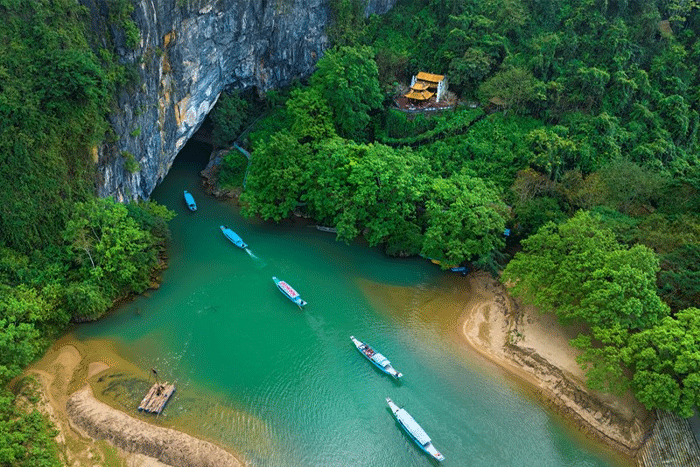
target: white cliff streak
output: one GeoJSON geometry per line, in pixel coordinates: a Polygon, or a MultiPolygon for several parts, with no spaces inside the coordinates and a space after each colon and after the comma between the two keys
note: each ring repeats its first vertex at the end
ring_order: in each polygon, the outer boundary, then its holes
{"type": "MultiPolygon", "coordinates": [[[[118,57],[124,64],[137,65],[138,82],[124,90],[118,98],[119,111],[109,116],[117,140],[103,144],[99,151],[99,169],[98,194],[122,200],[146,198],[165,176],[178,152],[197,130],[223,90],[253,88],[260,92],[288,84],[295,78],[308,76],[313,72],[315,63],[329,45],[325,32],[329,19],[328,0],[286,0],[273,2],[264,0],[142,0],[136,2],[132,18],[140,30],[142,40],[136,51],[125,48],[122,35],[116,32],[118,57]],[[141,170],[133,175],[125,169],[125,153],[132,153],[141,170]]],[[[93,29],[109,28],[109,0],[80,0],[93,14],[93,29]]],[[[370,0],[366,13],[384,13],[392,7],[396,0],[370,0]]],[[[107,32],[96,30],[103,35],[107,32]]]]}

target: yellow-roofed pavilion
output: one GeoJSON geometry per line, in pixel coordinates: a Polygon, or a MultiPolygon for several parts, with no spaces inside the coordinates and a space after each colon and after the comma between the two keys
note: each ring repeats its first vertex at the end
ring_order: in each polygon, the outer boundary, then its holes
{"type": "Polygon", "coordinates": [[[410,91],[403,96],[414,101],[426,101],[437,95],[436,100],[439,102],[446,89],[446,83],[445,76],[424,72],[420,72],[413,77],[410,91]]]}

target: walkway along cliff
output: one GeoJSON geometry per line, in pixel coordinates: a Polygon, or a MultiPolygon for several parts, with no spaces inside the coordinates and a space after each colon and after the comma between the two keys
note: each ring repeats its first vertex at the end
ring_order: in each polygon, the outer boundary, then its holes
{"type": "MultiPolygon", "coordinates": [[[[98,191],[99,196],[113,196],[118,200],[146,198],[166,175],[179,151],[200,126],[224,89],[256,88],[260,92],[288,84],[295,78],[307,77],[313,72],[315,64],[329,44],[324,31],[332,18],[328,0],[288,0],[271,2],[264,0],[134,0],[134,10],[130,17],[139,29],[141,39],[134,48],[128,48],[124,30],[113,20],[118,2],[107,0],[79,0],[90,11],[93,32],[107,44],[107,37],[114,37],[119,61],[137,72],[136,84],[123,90],[118,97],[118,109],[109,118],[116,137],[96,149],[99,170],[98,191]],[[139,164],[134,171],[133,160],[139,164]]],[[[384,13],[394,5],[395,0],[369,0],[365,14],[384,13]]]]}

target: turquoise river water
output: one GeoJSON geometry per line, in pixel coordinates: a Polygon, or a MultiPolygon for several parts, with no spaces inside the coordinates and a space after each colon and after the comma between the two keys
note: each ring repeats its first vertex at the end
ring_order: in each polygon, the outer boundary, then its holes
{"type": "Polygon", "coordinates": [[[385,398],[390,396],[419,422],[445,457],[444,466],[617,467],[630,464],[583,436],[530,395],[519,383],[461,345],[456,329],[459,313],[435,313],[441,290],[465,280],[420,259],[394,259],[364,245],[335,242],[335,236],[299,222],[272,224],[242,218],[235,206],[203,195],[198,174],[206,162],[208,147],[190,142],[152,198],[176,212],[169,249],[169,263],[160,288],[123,306],[100,322],[78,327],[75,334],[79,340],[102,339],[113,342],[123,356],[143,369],[158,368],[162,378],[175,381],[178,389],[160,419],[178,429],[178,420],[191,431],[239,453],[255,467],[330,466],[404,467],[434,464],[402,431],[388,409],[385,398]],[[405,378],[397,383],[367,362],[350,342],[350,334],[367,342],[388,357],[405,378]],[[310,304],[302,311],[277,291],[271,276],[276,276],[293,285],[310,304]],[[227,241],[218,228],[226,223],[249,244],[250,255],[227,241]],[[199,211],[189,213],[183,201],[183,189],[193,192],[199,211]]]}

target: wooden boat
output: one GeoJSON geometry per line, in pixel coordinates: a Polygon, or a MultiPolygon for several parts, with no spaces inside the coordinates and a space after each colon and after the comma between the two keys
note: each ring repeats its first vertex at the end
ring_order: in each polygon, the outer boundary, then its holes
{"type": "Polygon", "coordinates": [[[194,198],[191,193],[190,193],[186,190],[184,190],[184,198],[186,203],[188,207],[191,211],[196,211],[197,207],[194,198]]]}
{"type": "Polygon", "coordinates": [[[402,427],[423,451],[439,462],[443,461],[445,458],[433,445],[430,438],[420,425],[415,421],[411,415],[402,408],[398,407],[391,399],[387,397],[386,400],[392,412],[399,423],[402,427]]]}
{"type": "Polygon", "coordinates": [[[220,228],[224,235],[233,243],[237,246],[242,249],[246,249],[247,245],[235,232],[226,226],[221,225],[220,228]]]}
{"type": "Polygon", "coordinates": [[[272,278],[279,290],[288,298],[295,303],[301,308],[308,303],[302,299],[297,291],[284,281],[280,280],[276,277],[273,276],[272,278]]]}
{"type": "Polygon", "coordinates": [[[360,353],[381,370],[385,373],[397,379],[401,378],[403,375],[395,369],[393,367],[388,359],[381,354],[377,352],[367,344],[360,341],[353,336],[350,336],[350,338],[360,353]]]}

